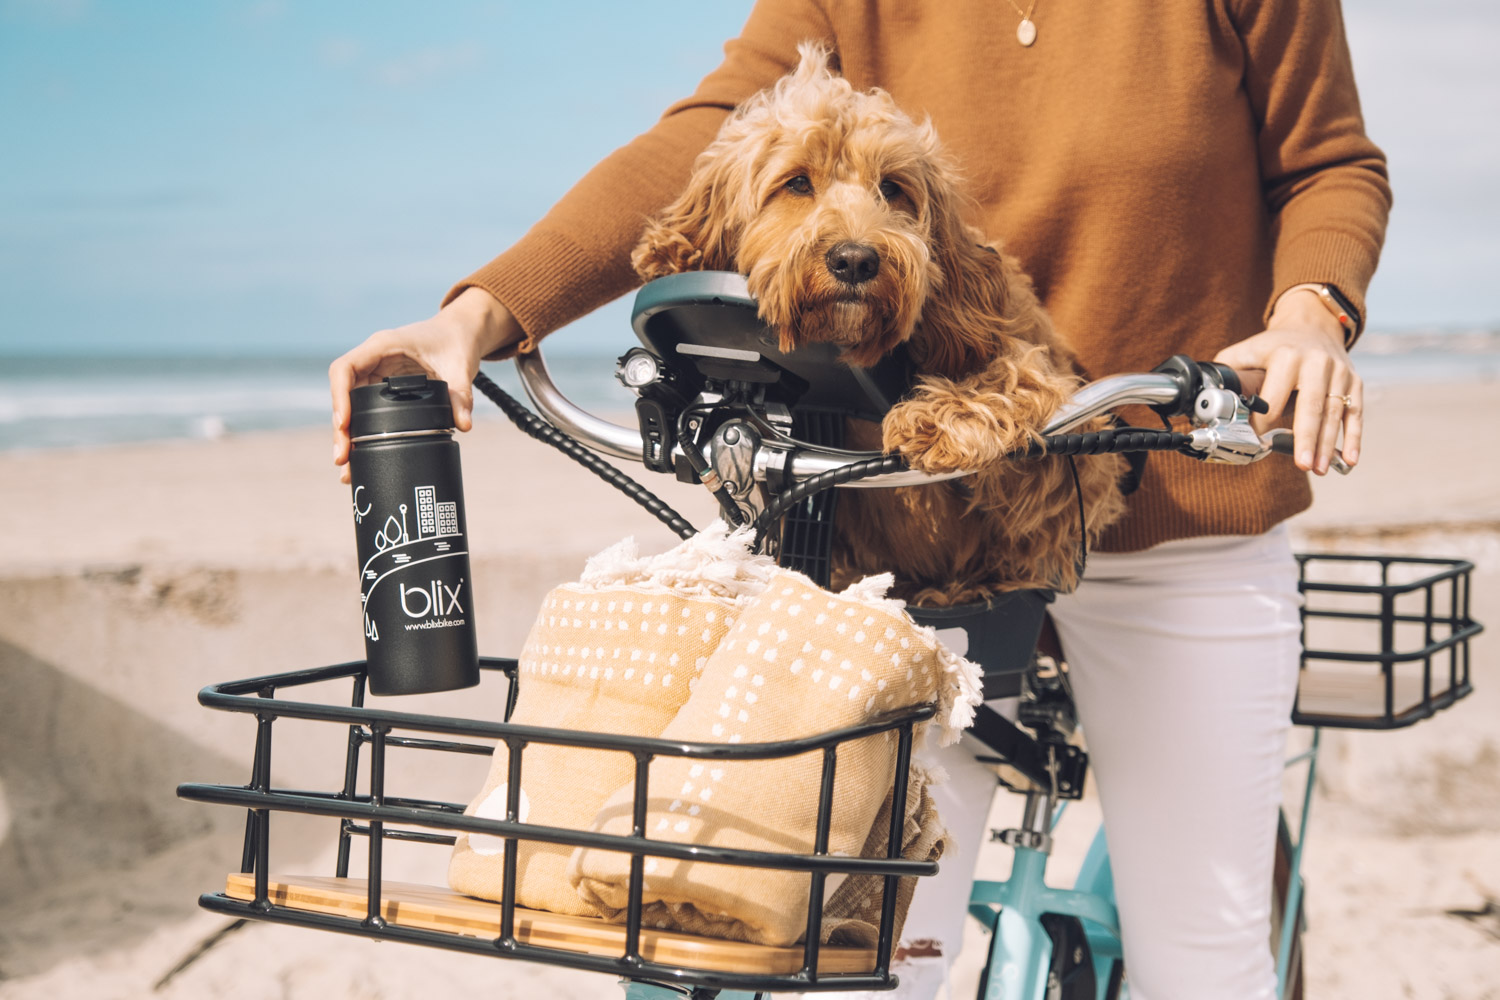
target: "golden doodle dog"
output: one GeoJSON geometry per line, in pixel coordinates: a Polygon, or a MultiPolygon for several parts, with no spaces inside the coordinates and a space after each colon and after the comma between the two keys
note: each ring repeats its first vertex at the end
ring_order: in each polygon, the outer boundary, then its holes
{"type": "MultiPolygon", "coordinates": [[[[852,422],[850,447],[892,450],[922,471],[977,470],[964,484],[843,491],[836,518],[835,586],[873,572],[895,571],[898,595],[922,605],[958,604],[1017,587],[1073,587],[1080,545],[1077,492],[1066,457],[1016,461],[1002,456],[1039,438],[1039,430],[1079,385],[1070,350],[1054,331],[1019,264],[964,221],[967,204],[930,123],[914,123],[883,90],[858,91],[830,69],[830,52],[804,42],[797,70],[740,106],[697,161],[686,191],[649,224],[631,260],[644,280],[686,270],[734,270],[746,275],[763,321],[777,330],[784,351],[809,342],[832,342],[850,365],[871,365],[904,341],[921,376],[915,390],[887,414],[880,425],[852,422]]],[[[1075,459],[1089,541],[1124,510],[1118,482],[1126,464],[1116,455],[1075,459]]]]}

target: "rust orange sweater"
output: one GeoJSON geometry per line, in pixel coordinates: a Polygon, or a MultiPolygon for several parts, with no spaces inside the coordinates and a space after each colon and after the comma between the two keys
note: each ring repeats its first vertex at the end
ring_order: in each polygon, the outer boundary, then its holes
{"type": "MultiPolygon", "coordinates": [[[[1198,3],[1041,1],[1035,15],[1039,36],[1030,49],[1017,44],[1015,10],[999,0],[760,0],[720,67],[648,132],[599,163],[518,243],[456,287],[483,286],[508,307],[528,334],[523,351],[548,332],[638,285],[627,259],[647,217],[673,198],[730,109],[795,66],[797,42],[811,37],[831,42],[855,87],[883,86],[910,114],[930,115],[948,152],[962,167],[989,237],[1002,239],[1030,271],[1059,331],[1073,341],[1089,377],[1147,370],[1175,352],[1207,360],[1223,347],[1260,331],[1274,298],[1293,284],[1333,283],[1364,312],[1363,294],[1375,268],[1390,202],[1383,154],[1365,137],[1338,0],[1204,0],[1198,3]]],[[[1128,514],[1101,546],[1118,552],[1197,535],[1259,533],[1309,504],[1306,476],[1278,458],[1247,467],[1209,466],[1176,455],[1153,457],[1128,514]]]]}

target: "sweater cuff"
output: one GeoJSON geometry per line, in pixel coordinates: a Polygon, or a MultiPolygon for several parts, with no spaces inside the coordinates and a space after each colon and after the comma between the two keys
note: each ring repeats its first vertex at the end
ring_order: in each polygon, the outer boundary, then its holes
{"type": "Polygon", "coordinates": [[[512,247],[451,288],[441,303],[445,306],[468,287],[480,287],[492,295],[513,315],[524,333],[523,339],[483,358],[487,361],[505,360],[519,353],[530,353],[547,334],[638,286],[640,280],[629,267],[608,266],[560,233],[534,228],[512,247]]]}
{"type": "Polygon", "coordinates": [[[1305,233],[1278,247],[1275,256],[1272,294],[1265,307],[1261,322],[1267,323],[1277,302],[1284,293],[1296,285],[1311,283],[1327,284],[1337,288],[1359,315],[1358,327],[1346,347],[1352,347],[1366,327],[1368,317],[1365,298],[1367,287],[1378,260],[1379,247],[1371,245],[1370,240],[1351,234],[1325,230],[1305,233]]]}

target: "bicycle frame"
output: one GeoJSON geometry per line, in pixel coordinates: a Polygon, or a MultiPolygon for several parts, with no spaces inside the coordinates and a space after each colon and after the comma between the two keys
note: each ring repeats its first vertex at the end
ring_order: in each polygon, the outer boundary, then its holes
{"type": "MultiPolygon", "coordinates": [[[[1015,846],[1011,875],[1003,881],[975,880],[968,911],[991,933],[986,981],[980,1000],[1044,1000],[1047,995],[1054,942],[1042,926],[1042,916],[1053,914],[1079,918],[1086,938],[1098,1000],[1128,997],[1128,986],[1116,981],[1116,963],[1124,961],[1119,916],[1116,908],[1112,870],[1103,826],[1095,832],[1072,889],[1053,888],[1045,883],[1050,850],[1022,845],[1015,846]]],[[[1300,866],[1314,782],[1320,730],[1314,728],[1311,748],[1287,760],[1288,767],[1307,762],[1298,833],[1293,846],[1287,891],[1281,909],[1284,914],[1298,914],[1302,895],[1300,866]]],[[[1291,947],[1298,918],[1283,918],[1276,947],[1278,996],[1288,999],[1291,947]]],[[[1054,828],[1064,813],[1065,803],[1051,813],[1049,828],[1054,828]]]]}

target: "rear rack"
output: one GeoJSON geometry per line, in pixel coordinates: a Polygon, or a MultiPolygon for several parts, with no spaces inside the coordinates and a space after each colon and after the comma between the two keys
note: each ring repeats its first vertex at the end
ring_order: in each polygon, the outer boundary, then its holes
{"type": "Polygon", "coordinates": [[[1300,590],[1304,596],[1302,667],[1293,723],[1336,728],[1379,730],[1407,727],[1471,694],[1469,640],[1483,629],[1470,615],[1470,576],[1474,564],[1462,559],[1380,555],[1299,554],[1300,590]]]}
{"type": "MultiPolygon", "coordinates": [[[[253,765],[248,786],[184,783],[177,791],[182,798],[248,809],[241,868],[246,877],[231,876],[226,891],[200,895],[200,906],[230,915],[569,967],[637,979],[722,989],[819,991],[889,989],[898,981],[890,972],[898,878],[936,874],[937,863],[900,858],[914,726],[933,717],[936,707],[928,705],[812,737],[761,744],[692,743],[496,723],[365,707],[365,662],[355,662],[212,685],[198,694],[206,708],[254,715],[257,725],[253,765]],[[659,756],[733,761],[783,758],[811,752],[822,752],[821,788],[813,854],[766,852],[656,840],[644,836],[650,762],[659,756]],[[657,931],[642,927],[643,861],[648,857],[806,872],[811,884],[804,941],[790,948],[780,949],[657,931]],[[537,927],[553,914],[516,907],[516,847],[521,839],[630,853],[629,897],[625,925],[596,923],[616,933],[602,950],[596,932],[590,949],[533,943],[557,937],[537,927]],[[382,845],[388,839],[452,846],[455,835],[436,831],[464,831],[506,839],[504,892],[498,908],[497,932],[439,930],[405,917],[421,887],[393,885],[388,897],[382,881],[382,845]],[[624,836],[536,825],[518,821],[523,751],[533,742],[628,752],[636,759],[633,834],[624,836]],[[827,853],[838,748],[844,743],[893,730],[898,736],[889,848],[885,859],[838,856],[827,853]],[[494,748],[473,738],[507,743],[510,769],[506,820],[464,815],[462,804],[386,796],[386,752],[392,748],[489,756],[494,748]],[[348,725],[349,738],[340,790],[281,790],[270,785],[273,724],[280,718],[348,725]],[[335,877],[340,881],[316,906],[307,904],[311,884],[334,885],[324,877],[289,885],[268,873],[272,812],[338,817],[340,823],[335,877]],[[846,948],[819,943],[826,878],[845,873],[884,877],[881,920],[875,949],[846,948]],[[352,682],[349,706],[277,698],[284,689],[345,678],[352,682]],[[697,949],[701,943],[744,953],[750,960],[703,969],[654,959],[697,949]],[[351,840],[355,835],[369,838],[366,878],[349,880],[351,840]],[[363,748],[370,748],[366,793],[357,791],[363,748]],[[398,730],[446,737],[396,735],[398,730]],[[364,905],[349,896],[362,892],[364,905]]],[[[508,684],[507,718],[516,698],[516,660],[481,657],[481,678],[502,676],[508,684]]],[[[487,905],[454,897],[457,904],[487,905]]]]}

